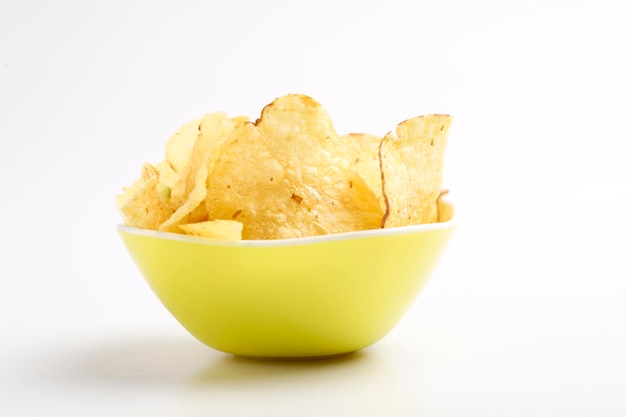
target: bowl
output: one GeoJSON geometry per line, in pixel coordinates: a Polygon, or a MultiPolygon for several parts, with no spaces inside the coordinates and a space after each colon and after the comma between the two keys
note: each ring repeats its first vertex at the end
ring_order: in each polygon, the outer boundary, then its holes
{"type": "Polygon", "coordinates": [[[456,226],[453,206],[446,202],[440,202],[439,223],[353,232],[307,238],[229,242],[140,229],[119,225],[118,231],[132,258],[158,298],[184,328],[204,344],[220,351],[243,356],[283,358],[319,357],[353,352],[371,345],[383,338],[399,321],[413,302],[435,268],[456,226]]]}

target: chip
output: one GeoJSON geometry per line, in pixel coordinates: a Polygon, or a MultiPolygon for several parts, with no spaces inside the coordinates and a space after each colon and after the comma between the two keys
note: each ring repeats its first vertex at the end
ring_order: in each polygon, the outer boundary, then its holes
{"type": "Polygon", "coordinates": [[[196,222],[200,220],[207,220],[208,215],[203,204],[206,197],[208,176],[220,154],[219,150],[222,145],[231,135],[233,131],[233,122],[222,112],[206,114],[200,124],[200,133],[195,141],[191,156],[183,170],[184,174],[172,192],[171,198],[175,200],[181,199],[183,202],[169,218],[158,229],[164,231],[176,232],[179,224],[196,222]]]}
{"type": "Polygon", "coordinates": [[[196,236],[216,239],[233,240],[242,240],[243,223],[232,220],[214,220],[212,221],[205,221],[196,223],[184,224],[179,225],[180,229],[186,234],[196,236]]]}
{"type": "Polygon", "coordinates": [[[169,218],[173,210],[166,205],[159,196],[158,188],[159,174],[155,167],[147,163],[143,165],[141,177],[130,187],[122,194],[118,196],[116,200],[118,208],[126,224],[130,226],[135,227],[152,230],[157,230],[164,221],[169,218]]]}
{"type": "Polygon", "coordinates": [[[394,227],[436,222],[438,218],[437,209],[437,202],[440,192],[443,170],[443,160],[451,119],[450,115],[432,114],[409,119],[399,124],[394,134],[390,131],[381,141],[379,150],[381,165],[383,196],[387,206],[381,227],[394,227]]]}
{"type": "Polygon", "coordinates": [[[451,120],[450,116],[433,114],[405,120],[383,137],[362,133],[338,135],[330,118],[320,103],[305,95],[291,94],[278,98],[264,108],[255,123],[245,116],[228,117],[224,112],[209,113],[180,127],[167,141],[164,160],[154,166],[145,163],[140,178],[115,199],[126,224],[135,227],[216,239],[286,239],[434,222],[438,221],[438,207],[443,168],[443,157],[451,120]]]}
{"type": "Polygon", "coordinates": [[[253,123],[245,123],[236,130],[232,140],[224,145],[209,181],[206,202],[207,210],[214,219],[236,219],[244,224],[243,239],[269,239],[292,238],[375,228],[379,227],[383,214],[377,197],[357,171],[351,169],[351,161],[328,116],[320,104],[307,96],[288,95],[277,99],[263,109],[260,119],[253,123]]]}
{"type": "Polygon", "coordinates": [[[170,137],[166,144],[165,151],[166,160],[175,172],[180,173],[183,171],[188,164],[192,154],[196,140],[200,133],[200,124],[203,119],[197,119],[185,124],[170,137]]]}
{"type": "Polygon", "coordinates": [[[386,207],[382,191],[382,178],[380,166],[379,148],[382,137],[364,133],[351,133],[340,137],[350,158],[351,164],[351,168],[358,172],[368,186],[376,195],[383,213],[386,207]]]}
{"type": "Polygon", "coordinates": [[[139,178],[129,187],[123,187],[123,193],[116,196],[116,204],[118,208],[122,207],[129,201],[130,201],[140,188],[147,182],[153,178],[158,178],[158,172],[155,167],[149,163],[145,163],[142,167],[141,173],[139,178]]]}

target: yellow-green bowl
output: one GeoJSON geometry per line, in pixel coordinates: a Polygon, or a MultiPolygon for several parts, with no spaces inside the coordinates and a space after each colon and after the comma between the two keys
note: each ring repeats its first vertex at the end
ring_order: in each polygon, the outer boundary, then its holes
{"type": "Polygon", "coordinates": [[[348,353],[368,346],[380,340],[395,326],[414,300],[436,266],[456,225],[452,205],[441,203],[439,223],[295,239],[228,242],[143,230],[121,225],[118,230],[130,254],[152,289],[171,314],[195,337],[212,348],[237,355],[261,357],[314,357],[348,353]]]}

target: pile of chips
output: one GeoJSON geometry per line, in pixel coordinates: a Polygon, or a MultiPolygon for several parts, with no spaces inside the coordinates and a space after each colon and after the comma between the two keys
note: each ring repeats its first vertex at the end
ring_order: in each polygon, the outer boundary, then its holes
{"type": "Polygon", "coordinates": [[[366,134],[338,135],[327,113],[318,102],[305,95],[291,94],[276,99],[262,110],[261,117],[254,122],[245,117],[229,117],[223,112],[210,113],[181,127],[167,142],[164,161],[154,165],[144,164],[140,178],[116,198],[117,205],[126,224],[133,227],[221,239],[285,239],[436,222],[438,218],[437,207],[443,172],[443,160],[451,119],[449,115],[436,114],[420,116],[405,121],[383,137],[366,134]]]}

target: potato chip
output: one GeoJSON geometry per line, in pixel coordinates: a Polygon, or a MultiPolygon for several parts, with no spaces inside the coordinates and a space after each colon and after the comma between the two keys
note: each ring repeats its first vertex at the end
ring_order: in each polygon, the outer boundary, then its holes
{"type": "Polygon", "coordinates": [[[243,223],[232,220],[214,220],[212,221],[208,221],[179,225],[180,229],[186,234],[196,236],[216,239],[237,240],[242,240],[243,223]]]}
{"type": "Polygon", "coordinates": [[[151,165],[147,163],[143,167],[140,179],[138,180],[122,194],[116,197],[118,208],[126,224],[130,226],[153,230],[158,229],[159,225],[171,215],[173,211],[165,204],[160,199],[157,189],[159,178],[158,171],[151,165]]]}
{"type": "Polygon", "coordinates": [[[168,161],[164,160],[157,164],[155,168],[158,173],[159,179],[160,184],[171,189],[174,188],[180,179],[180,175],[173,169],[168,161]]]}
{"type": "Polygon", "coordinates": [[[379,148],[382,138],[374,135],[362,133],[352,133],[339,137],[345,146],[345,150],[348,154],[351,162],[351,166],[364,180],[368,186],[376,195],[382,210],[385,211],[385,203],[382,191],[382,179],[380,167],[379,148]]]}
{"type": "Polygon", "coordinates": [[[141,187],[149,180],[156,177],[158,178],[158,172],[155,167],[148,163],[144,163],[142,167],[141,174],[139,178],[129,187],[123,187],[123,193],[116,196],[116,205],[118,209],[125,205],[129,200],[131,200],[141,187]]]}
{"type": "Polygon", "coordinates": [[[172,203],[171,198],[171,192],[174,186],[179,182],[180,178],[179,174],[174,171],[168,161],[164,160],[157,164],[155,167],[158,173],[159,179],[156,187],[157,193],[162,202],[173,210],[175,210],[178,206],[172,203]]]}
{"type": "Polygon", "coordinates": [[[245,123],[236,130],[233,139],[224,145],[209,181],[206,204],[210,217],[216,219],[236,219],[244,224],[243,239],[270,239],[299,237],[375,228],[379,227],[383,214],[376,195],[357,171],[350,169],[350,160],[328,116],[319,103],[304,95],[288,95],[277,99],[263,109],[260,119],[255,123],[245,123]]]}
{"type": "Polygon", "coordinates": [[[179,224],[207,220],[207,214],[203,203],[205,199],[207,190],[207,179],[220,153],[219,149],[222,145],[231,135],[233,131],[233,122],[222,112],[206,114],[200,124],[200,134],[195,141],[191,157],[182,172],[184,172],[178,183],[172,190],[171,199],[184,201],[169,218],[158,228],[162,231],[176,231],[179,224]]]}
{"type": "Polygon", "coordinates": [[[234,117],[232,117],[231,120],[233,123],[234,127],[238,127],[250,121],[248,116],[236,116],[234,117]]]}
{"type": "Polygon", "coordinates": [[[170,137],[166,144],[165,153],[167,161],[175,172],[182,173],[191,158],[195,142],[200,133],[200,124],[203,119],[196,119],[184,125],[170,137]]]}
{"type": "Polygon", "coordinates": [[[399,124],[394,135],[391,131],[384,137],[380,145],[380,153],[383,193],[386,205],[386,210],[382,224],[383,228],[437,222],[437,200],[439,196],[443,171],[443,158],[451,119],[450,115],[433,114],[409,119],[399,124]]]}
{"type": "Polygon", "coordinates": [[[362,133],[355,133],[339,136],[326,112],[318,102],[305,95],[291,94],[276,99],[262,110],[260,118],[254,122],[243,116],[229,117],[223,112],[211,113],[184,125],[166,142],[165,159],[155,166],[145,163],[140,178],[115,199],[125,223],[135,227],[221,239],[282,239],[435,222],[447,215],[438,210],[444,152],[451,120],[449,115],[426,115],[407,120],[383,137],[362,133]]]}
{"type": "Polygon", "coordinates": [[[451,206],[445,202],[445,197],[449,192],[449,190],[441,190],[437,199],[436,206],[437,204],[437,222],[442,222],[447,221],[452,217],[453,211],[451,206]]]}

